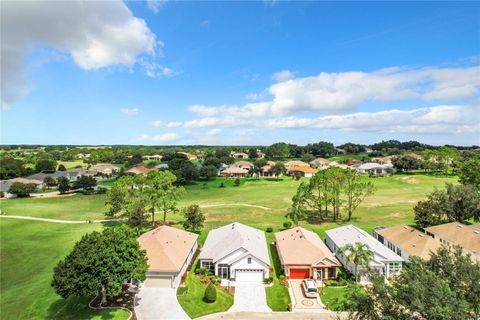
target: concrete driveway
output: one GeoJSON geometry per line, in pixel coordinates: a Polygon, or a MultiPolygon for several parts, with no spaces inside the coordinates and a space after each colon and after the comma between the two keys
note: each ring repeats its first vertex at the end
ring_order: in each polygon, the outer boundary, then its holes
{"type": "Polygon", "coordinates": [[[138,320],[157,320],[161,319],[176,320],[190,319],[178,302],[176,296],[176,289],[171,288],[151,287],[144,286],[136,296],[134,306],[135,313],[138,320]]]}
{"type": "Polygon", "coordinates": [[[229,310],[229,312],[239,312],[243,311],[254,312],[271,312],[272,310],[268,307],[266,299],[265,287],[262,283],[248,282],[236,282],[235,287],[234,304],[229,310]]]}
{"type": "Polygon", "coordinates": [[[321,303],[320,298],[314,299],[316,298],[307,298],[304,294],[303,290],[301,286],[303,280],[289,280],[289,284],[290,286],[289,291],[291,296],[293,311],[308,311],[321,310],[325,308],[323,304],[321,303]]]}

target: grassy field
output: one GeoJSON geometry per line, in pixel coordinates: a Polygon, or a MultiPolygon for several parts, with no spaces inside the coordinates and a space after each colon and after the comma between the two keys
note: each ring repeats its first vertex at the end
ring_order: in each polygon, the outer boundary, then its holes
{"type": "Polygon", "coordinates": [[[345,298],[345,292],[346,294],[345,288],[329,287],[325,287],[321,289],[323,293],[321,296],[321,301],[326,305],[330,307],[330,309],[335,310],[335,305],[340,302],[345,298]]]}
{"type": "Polygon", "coordinates": [[[58,161],[58,165],[63,164],[67,170],[68,169],[79,167],[87,167],[87,164],[82,161],[84,160],[77,160],[73,161],[58,161]]]}
{"type": "Polygon", "coordinates": [[[64,300],[58,296],[50,285],[53,266],[70,251],[74,243],[84,234],[93,230],[99,230],[103,227],[99,224],[95,225],[68,225],[48,223],[43,222],[2,219],[0,223],[0,230],[1,248],[0,252],[1,268],[0,286],[1,290],[0,319],[117,319],[127,319],[127,313],[121,310],[111,311],[92,311],[87,306],[89,298],[64,300]]]}
{"type": "MultiPolygon", "coordinates": [[[[54,293],[50,286],[53,266],[70,251],[74,243],[85,233],[103,227],[99,224],[91,225],[66,225],[29,221],[19,221],[7,219],[0,219],[1,240],[0,245],[1,261],[0,270],[1,286],[0,319],[124,319],[126,314],[120,311],[100,314],[87,309],[85,300],[75,299],[64,301],[54,293]]],[[[236,221],[262,229],[272,227],[275,232],[282,229],[282,223],[286,220],[284,216],[290,204],[291,198],[300,182],[288,179],[282,181],[258,180],[243,181],[240,187],[233,186],[233,181],[216,180],[205,184],[201,183],[188,187],[186,195],[179,205],[183,206],[195,203],[206,205],[217,203],[239,203],[266,206],[271,210],[242,206],[224,206],[204,208],[206,218],[205,229],[199,237],[202,244],[208,231],[212,228],[236,221]],[[218,188],[222,181],[226,187],[218,188]]],[[[448,178],[418,174],[414,175],[397,175],[389,177],[372,179],[376,188],[376,193],[365,201],[353,216],[352,222],[369,232],[374,226],[383,225],[389,226],[404,223],[413,223],[413,206],[435,187],[443,187],[445,182],[455,182],[456,178],[448,178]]],[[[7,214],[75,220],[86,220],[103,218],[105,195],[93,195],[87,196],[79,194],[72,196],[31,199],[16,199],[0,200],[1,210],[7,214]]],[[[275,286],[267,292],[270,306],[277,310],[283,309],[287,301],[272,300],[271,297],[284,297],[280,287],[275,286]]],[[[301,221],[302,226],[313,230],[323,237],[326,230],[342,223],[325,223],[321,225],[312,225],[301,221]]],[[[168,219],[183,220],[180,214],[172,215],[168,219]]],[[[273,233],[266,233],[267,242],[273,241],[273,233]]]]}

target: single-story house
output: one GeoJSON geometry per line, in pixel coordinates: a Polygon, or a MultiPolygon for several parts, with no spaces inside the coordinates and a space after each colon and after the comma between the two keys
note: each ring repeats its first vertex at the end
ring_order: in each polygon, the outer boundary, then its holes
{"type": "Polygon", "coordinates": [[[287,169],[291,167],[310,167],[310,164],[306,163],[302,161],[296,160],[292,160],[284,163],[284,164],[287,169]]]}
{"type": "Polygon", "coordinates": [[[226,177],[238,178],[245,177],[248,175],[249,171],[250,170],[242,168],[236,167],[230,167],[220,172],[220,175],[226,177]]]}
{"type": "Polygon", "coordinates": [[[162,155],[156,154],[152,155],[148,155],[141,157],[146,160],[156,161],[160,161],[162,159],[162,155]]]}
{"type": "Polygon", "coordinates": [[[230,157],[238,159],[245,159],[249,158],[249,155],[247,153],[241,152],[233,152],[233,150],[230,154],[230,157]]]}
{"type": "Polygon", "coordinates": [[[392,164],[392,161],[393,157],[391,156],[388,156],[384,157],[377,157],[371,158],[372,161],[377,163],[380,164],[392,164]]]}
{"type": "Polygon", "coordinates": [[[43,187],[43,181],[38,180],[34,179],[22,178],[12,178],[14,179],[5,180],[1,180],[0,183],[0,191],[4,193],[4,197],[9,198],[15,196],[15,195],[9,193],[9,190],[12,184],[18,182],[18,183],[29,184],[35,184],[37,188],[39,188],[43,187]]]}
{"type": "MultiPolygon", "coordinates": [[[[332,252],[336,253],[337,258],[349,272],[355,275],[355,271],[354,264],[346,262],[346,256],[338,253],[339,249],[347,244],[363,243],[375,254],[372,260],[369,264],[369,268],[383,274],[387,278],[400,274],[404,260],[404,259],[386,247],[362,229],[352,225],[347,225],[326,231],[326,244],[332,252]]],[[[357,271],[361,276],[363,281],[367,281],[369,277],[365,275],[367,270],[365,267],[359,266],[357,271]]]]}
{"type": "Polygon", "coordinates": [[[237,222],[211,230],[208,235],[204,245],[199,256],[201,266],[212,272],[219,278],[233,280],[239,282],[260,282],[269,277],[270,263],[266,239],[263,231],[248,226],[237,222]]]}
{"type": "Polygon", "coordinates": [[[332,161],[330,164],[330,167],[336,167],[342,169],[349,169],[350,167],[346,164],[340,163],[336,161],[332,161]]]}
{"type": "Polygon", "coordinates": [[[310,165],[314,168],[321,170],[328,169],[330,166],[331,161],[323,158],[317,158],[311,161],[310,160],[310,165]]]}
{"type": "Polygon", "coordinates": [[[449,223],[425,228],[425,232],[429,235],[440,241],[441,243],[451,247],[456,245],[462,247],[465,253],[471,254],[476,260],[480,261],[480,228],[476,225],[470,226],[457,222],[453,222],[449,223]]]}
{"type": "Polygon", "coordinates": [[[185,156],[188,160],[193,160],[198,158],[194,155],[190,153],[184,152],[178,152],[176,153],[181,154],[185,156]]]}
{"type": "Polygon", "coordinates": [[[120,171],[120,169],[118,166],[110,165],[94,165],[90,167],[89,170],[90,171],[94,172],[96,174],[100,173],[101,174],[110,175],[116,172],[120,171]]]}
{"type": "Polygon", "coordinates": [[[259,150],[257,150],[257,158],[265,158],[266,156],[267,155],[263,152],[259,150]]]}
{"type": "Polygon", "coordinates": [[[288,175],[293,176],[298,174],[303,177],[312,177],[317,171],[317,170],[310,167],[304,166],[291,166],[293,167],[289,167],[287,170],[288,175]]]}
{"type": "Polygon", "coordinates": [[[169,168],[168,164],[166,163],[162,163],[155,166],[155,168],[159,170],[165,170],[169,168]]]}
{"type": "Polygon", "coordinates": [[[229,167],[233,167],[240,168],[244,169],[249,170],[255,166],[250,162],[248,161],[239,161],[230,165],[229,167]]]}
{"type": "Polygon", "coordinates": [[[317,234],[301,227],[284,230],[275,234],[276,246],[280,262],[287,278],[292,279],[303,279],[310,278],[320,281],[330,279],[336,279],[338,276],[337,270],[341,265],[335,256],[328,248],[317,234]]]}
{"type": "Polygon", "coordinates": [[[436,252],[441,246],[441,242],[438,240],[414,228],[407,225],[398,225],[400,226],[388,227],[378,227],[373,230],[373,236],[381,243],[400,256],[407,262],[411,256],[416,256],[426,260],[428,260],[432,252],[436,252]]]}
{"type": "Polygon", "coordinates": [[[261,170],[260,172],[255,174],[255,176],[260,177],[276,177],[276,175],[275,174],[271,172],[272,168],[275,166],[275,162],[273,161],[267,161],[267,164],[265,165],[260,168],[261,170]]]}
{"type": "Polygon", "coordinates": [[[138,239],[141,248],[146,251],[146,255],[148,259],[148,270],[146,276],[145,284],[149,286],[162,287],[177,287],[180,283],[182,277],[186,271],[192,260],[198,247],[197,240],[199,235],[168,226],[164,225],[141,235],[138,239]]]}
{"type": "Polygon", "coordinates": [[[75,181],[82,176],[81,171],[57,171],[49,173],[44,172],[33,174],[27,177],[27,179],[29,179],[38,180],[43,182],[46,177],[51,177],[55,179],[57,179],[60,177],[64,177],[68,179],[70,181],[75,181]]]}
{"type": "Polygon", "coordinates": [[[140,165],[136,165],[138,166],[135,166],[126,171],[126,174],[135,175],[139,174],[143,174],[145,177],[150,171],[155,170],[155,169],[144,167],[146,166],[140,165]]]}
{"type": "Polygon", "coordinates": [[[365,173],[379,175],[394,173],[396,171],[395,170],[392,164],[380,164],[371,162],[369,163],[365,163],[355,168],[360,172],[365,173]]]}

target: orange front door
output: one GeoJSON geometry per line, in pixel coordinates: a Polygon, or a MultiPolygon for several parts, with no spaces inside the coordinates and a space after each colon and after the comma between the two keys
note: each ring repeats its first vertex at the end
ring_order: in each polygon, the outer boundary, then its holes
{"type": "Polygon", "coordinates": [[[298,269],[293,268],[289,269],[290,276],[288,277],[291,279],[305,279],[310,277],[310,274],[309,269],[298,269]]]}

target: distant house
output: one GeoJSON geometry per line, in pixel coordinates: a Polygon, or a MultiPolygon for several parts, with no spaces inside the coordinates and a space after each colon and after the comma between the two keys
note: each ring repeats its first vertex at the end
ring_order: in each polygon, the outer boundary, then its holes
{"type": "Polygon", "coordinates": [[[267,161],[267,164],[261,167],[261,171],[260,172],[255,174],[256,176],[261,177],[276,177],[276,175],[272,172],[272,168],[274,167],[276,163],[273,161],[267,161]]]}
{"type": "Polygon", "coordinates": [[[162,155],[156,154],[152,155],[148,155],[141,157],[146,160],[156,161],[160,161],[162,159],[162,155]]]}
{"type": "Polygon", "coordinates": [[[317,171],[317,170],[310,167],[304,166],[292,166],[287,169],[287,171],[288,175],[292,176],[299,175],[303,177],[312,177],[317,171]]]}
{"type": "Polygon", "coordinates": [[[249,171],[249,169],[238,167],[231,167],[231,166],[226,169],[221,171],[220,174],[221,176],[228,177],[236,178],[245,177],[248,175],[249,171]]]}
{"type": "Polygon", "coordinates": [[[164,225],[143,234],[137,239],[142,249],[146,251],[146,255],[148,259],[148,269],[145,284],[150,287],[178,287],[182,277],[186,271],[198,247],[197,240],[199,235],[164,225]]]}
{"type": "Polygon", "coordinates": [[[302,161],[296,160],[292,160],[284,163],[284,164],[287,169],[291,167],[310,167],[310,164],[306,163],[302,161]]]}
{"type": "Polygon", "coordinates": [[[242,152],[231,152],[230,155],[230,157],[238,159],[248,159],[249,157],[250,156],[246,153],[242,152]]]}
{"type": "Polygon", "coordinates": [[[270,269],[270,262],[266,240],[264,232],[240,223],[236,222],[211,230],[208,235],[199,257],[200,265],[213,273],[220,278],[234,280],[237,282],[255,282],[262,283],[265,278],[268,278],[270,269]]]}
{"type": "Polygon", "coordinates": [[[184,155],[188,160],[194,160],[198,158],[194,155],[190,153],[184,152],[178,152],[176,153],[184,155]]]}
{"type": "Polygon", "coordinates": [[[266,156],[267,155],[263,152],[259,150],[257,150],[257,158],[265,158],[266,156]]]}
{"type": "Polygon", "coordinates": [[[384,157],[377,157],[371,158],[372,161],[377,163],[380,164],[392,164],[392,161],[393,157],[391,156],[388,156],[384,157]]]}
{"type": "Polygon", "coordinates": [[[162,163],[155,166],[155,168],[159,170],[165,170],[169,168],[168,164],[166,163],[162,163]]]}
{"type": "MultiPolygon", "coordinates": [[[[382,274],[387,278],[400,274],[404,260],[404,259],[386,247],[366,232],[356,226],[350,225],[344,226],[326,231],[326,244],[332,252],[335,252],[338,259],[349,272],[355,275],[354,264],[346,262],[346,256],[338,253],[339,249],[347,244],[363,243],[375,254],[372,260],[369,264],[369,268],[377,271],[382,274]]],[[[361,276],[362,281],[368,281],[367,269],[365,267],[359,266],[357,271],[361,276]]]]}
{"type": "Polygon", "coordinates": [[[429,235],[437,239],[442,243],[450,247],[457,245],[463,248],[464,252],[469,253],[477,260],[480,261],[480,224],[470,226],[457,222],[454,222],[425,228],[425,232],[429,235]]]}
{"type": "Polygon", "coordinates": [[[78,171],[57,171],[50,173],[46,173],[44,172],[33,174],[27,177],[27,179],[29,179],[38,180],[43,182],[46,177],[51,177],[55,179],[57,179],[60,177],[64,177],[68,179],[70,181],[75,181],[82,175],[81,171],[77,170],[78,171]]]}
{"type": "Polygon", "coordinates": [[[355,168],[359,171],[359,172],[377,175],[383,175],[390,174],[395,172],[395,170],[392,164],[381,164],[375,163],[369,162],[371,163],[365,163],[355,168]]]}
{"type": "Polygon", "coordinates": [[[311,161],[310,160],[310,165],[314,168],[321,170],[327,169],[330,167],[331,161],[323,158],[317,158],[311,161]]]}
{"type": "Polygon", "coordinates": [[[336,161],[332,161],[330,164],[330,167],[336,167],[342,169],[349,169],[350,167],[348,165],[340,163],[336,161]]]}
{"type": "Polygon", "coordinates": [[[96,174],[101,174],[110,175],[116,172],[120,171],[120,169],[118,166],[110,165],[92,165],[88,170],[93,172],[96,174]]]}
{"type": "Polygon", "coordinates": [[[5,197],[8,198],[13,196],[13,195],[9,193],[9,190],[12,185],[12,184],[16,183],[31,184],[35,184],[37,188],[41,188],[44,186],[43,181],[43,180],[32,179],[28,178],[12,178],[14,179],[5,180],[1,180],[0,183],[0,191],[3,192],[5,197]]]}
{"type": "Polygon", "coordinates": [[[151,171],[156,169],[154,169],[148,168],[142,165],[139,165],[135,166],[126,171],[126,174],[135,175],[139,174],[143,174],[145,176],[151,171]]]}
{"type": "Polygon", "coordinates": [[[407,225],[398,225],[400,226],[388,227],[381,227],[373,229],[373,236],[381,243],[400,256],[405,260],[408,261],[411,256],[416,256],[426,260],[428,260],[432,252],[436,252],[441,246],[441,242],[438,240],[418,230],[407,225]]]}
{"type": "Polygon", "coordinates": [[[280,262],[285,272],[285,276],[291,279],[302,279],[311,278],[320,281],[330,279],[336,279],[338,275],[337,269],[341,266],[340,263],[332,252],[328,248],[316,233],[305,229],[301,227],[297,227],[279,232],[275,234],[276,246],[280,262]]]}
{"type": "Polygon", "coordinates": [[[204,160],[206,157],[206,155],[202,153],[197,153],[199,154],[196,154],[197,159],[202,160],[204,160]]]}

